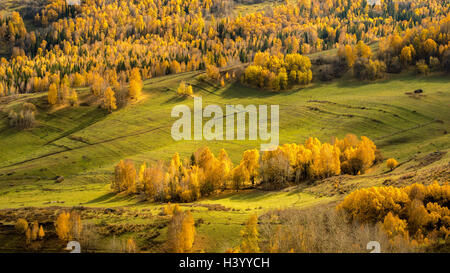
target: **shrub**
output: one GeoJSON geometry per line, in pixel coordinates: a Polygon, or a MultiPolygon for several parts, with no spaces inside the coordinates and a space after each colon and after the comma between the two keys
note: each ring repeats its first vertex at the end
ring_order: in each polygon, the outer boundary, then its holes
{"type": "Polygon", "coordinates": [[[19,218],[16,223],[15,228],[18,232],[25,234],[28,229],[28,223],[25,219],[21,218],[19,218]]]}
{"type": "Polygon", "coordinates": [[[393,158],[389,158],[386,163],[388,168],[392,171],[394,169],[398,166],[398,162],[393,158]]]}
{"type": "Polygon", "coordinates": [[[184,81],[182,81],[179,86],[177,90],[177,94],[179,95],[186,96],[193,96],[193,89],[191,85],[187,85],[184,81]]]}

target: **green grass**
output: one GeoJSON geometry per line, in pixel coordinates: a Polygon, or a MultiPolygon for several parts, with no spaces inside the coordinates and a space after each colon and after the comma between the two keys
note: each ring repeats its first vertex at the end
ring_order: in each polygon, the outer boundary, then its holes
{"type": "MultiPolygon", "coordinates": [[[[443,132],[449,131],[450,113],[450,82],[448,76],[438,75],[423,77],[408,74],[396,75],[390,79],[369,83],[363,83],[352,80],[339,80],[328,83],[316,83],[307,87],[297,87],[285,92],[277,93],[249,88],[237,83],[227,85],[223,88],[198,80],[199,71],[155,78],[145,82],[143,100],[109,114],[95,106],[82,106],[51,111],[47,111],[45,104],[46,94],[24,95],[14,102],[0,104],[1,115],[0,128],[0,208],[17,208],[31,206],[70,206],[81,205],[95,207],[162,208],[159,204],[138,202],[136,198],[111,194],[110,185],[114,166],[120,160],[126,158],[150,162],[162,159],[168,160],[176,151],[186,158],[198,148],[207,145],[216,153],[222,148],[226,149],[235,164],[239,162],[242,153],[245,149],[259,148],[260,141],[174,141],[170,135],[170,128],[175,119],[170,117],[171,109],[178,104],[193,105],[193,99],[180,99],[175,92],[180,81],[185,80],[194,85],[195,95],[203,97],[203,105],[217,104],[223,107],[227,104],[276,104],[280,105],[280,143],[303,142],[311,135],[328,142],[334,136],[342,137],[349,133],[367,136],[373,140],[386,157],[394,157],[401,163],[420,153],[424,155],[438,150],[449,151],[449,135],[443,132]],[[21,131],[9,128],[5,112],[26,100],[34,102],[39,107],[39,126],[31,130],[21,131]],[[424,96],[416,98],[404,94],[419,88],[424,89],[424,96]],[[65,180],[59,184],[54,182],[55,176],[64,176],[65,180]]],[[[319,185],[315,192],[299,188],[276,192],[247,191],[238,193],[229,193],[200,200],[194,204],[194,217],[210,224],[201,224],[197,230],[206,251],[223,251],[238,244],[241,225],[251,213],[262,213],[266,210],[294,206],[309,206],[331,201],[342,197],[321,197],[319,185]],[[226,211],[208,210],[204,204],[219,204],[232,210],[226,211]]],[[[387,175],[400,176],[406,169],[406,164],[391,174],[384,174],[387,170],[384,164],[374,168],[367,174],[356,178],[352,183],[359,186],[380,185],[387,175]]],[[[80,89],[80,98],[87,96],[88,89],[80,89]]],[[[449,162],[449,156],[445,156],[438,164],[449,162]]],[[[163,233],[158,240],[165,240],[163,233]]]]}
{"type": "MultiPolygon", "coordinates": [[[[386,157],[395,157],[401,162],[419,151],[423,152],[448,149],[449,135],[442,133],[448,129],[450,81],[444,76],[418,77],[412,75],[402,75],[389,80],[366,84],[353,81],[340,81],[324,84],[315,84],[306,88],[298,88],[282,93],[276,93],[248,88],[236,83],[219,88],[196,80],[193,72],[148,80],[144,88],[146,99],[110,114],[94,106],[83,106],[63,109],[49,113],[42,109],[37,117],[40,124],[36,129],[19,132],[8,127],[7,119],[3,117],[0,126],[0,182],[0,193],[4,197],[0,201],[0,207],[20,206],[5,200],[20,200],[19,196],[24,196],[25,206],[27,192],[37,200],[58,196],[69,204],[89,202],[91,198],[90,192],[102,193],[107,191],[113,167],[120,159],[129,158],[139,161],[153,161],[170,158],[174,152],[179,152],[182,157],[188,157],[198,148],[207,144],[214,152],[225,147],[235,164],[239,162],[242,152],[246,149],[259,147],[259,141],[174,141],[170,135],[170,128],[175,119],[170,117],[171,108],[182,103],[192,106],[192,99],[179,100],[174,93],[181,79],[193,82],[196,95],[203,97],[203,105],[216,104],[223,106],[227,104],[280,104],[280,143],[303,142],[310,136],[315,136],[324,141],[328,141],[334,136],[343,137],[347,133],[365,135],[374,140],[386,157]],[[425,96],[419,99],[408,97],[405,93],[419,88],[425,89],[425,96]],[[60,184],[53,184],[55,176],[65,176],[65,181],[60,184]],[[78,186],[80,194],[65,195],[67,188],[76,191],[78,186]],[[53,189],[41,195],[36,195],[44,186],[53,189]],[[16,187],[19,193],[14,194],[16,187]]],[[[45,93],[25,97],[41,106],[45,93]]],[[[0,108],[6,113],[11,104],[0,108]]]]}

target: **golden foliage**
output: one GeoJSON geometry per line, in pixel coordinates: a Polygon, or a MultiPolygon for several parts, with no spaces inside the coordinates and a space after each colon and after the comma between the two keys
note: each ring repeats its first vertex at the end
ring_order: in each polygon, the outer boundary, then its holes
{"type": "Polygon", "coordinates": [[[450,184],[439,185],[436,181],[432,184],[427,186],[420,184],[414,184],[403,188],[387,187],[375,187],[357,190],[349,194],[337,207],[338,210],[345,211],[350,219],[362,223],[375,223],[380,222],[390,237],[398,235],[405,236],[411,235],[414,240],[419,243],[430,241],[434,238],[442,238],[446,239],[449,235],[450,221],[450,211],[448,207],[450,199],[450,184]]]}
{"type": "Polygon", "coordinates": [[[108,87],[103,93],[102,104],[102,108],[107,110],[110,112],[117,109],[116,102],[115,94],[111,87],[108,87]]]}
{"type": "Polygon", "coordinates": [[[249,218],[246,222],[246,223],[245,227],[241,230],[241,235],[242,239],[240,247],[240,251],[243,253],[256,253],[260,252],[260,249],[258,244],[259,240],[258,223],[258,218],[256,214],[252,214],[249,218]]]}
{"type": "Polygon", "coordinates": [[[28,223],[25,219],[21,218],[19,218],[16,223],[15,226],[15,228],[18,232],[23,233],[25,234],[28,229],[28,223]]]}
{"type": "Polygon", "coordinates": [[[70,213],[68,212],[62,212],[58,217],[55,223],[55,227],[58,237],[62,240],[68,241],[72,238],[71,233],[70,213]]]}
{"type": "Polygon", "coordinates": [[[394,169],[398,166],[398,162],[393,158],[389,158],[386,162],[387,167],[392,171],[394,169]]]}
{"type": "Polygon", "coordinates": [[[184,81],[182,81],[179,86],[177,90],[177,94],[179,95],[186,96],[193,96],[193,90],[191,85],[187,85],[184,81]]]}
{"type": "Polygon", "coordinates": [[[51,84],[48,91],[48,101],[50,105],[55,105],[57,103],[58,99],[58,88],[56,84],[51,84]]]}
{"type": "Polygon", "coordinates": [[[82,229],[83,228],[80,215],[77,212],[74,211],[70,212],[63,212],[60,214],[55,222],[55,229],[57,234],[60,240],[67,241],[74,239],[79,239],[81,235],[82,229]]]}
{"type": "Polygon", "coordinates": [[[242,80],[245,83],[263,88],[275,90],[282,90],[287,89],[289,85],[298,84],[304,85],[310,83],[312,79],[311,63],[309,58],[301,55],[297,53],[293,54],[280,55],[278,56],[274,55],[270,56],[268,52],[259,52],[255,54],[254,63],[246,68],[242,80]]]}
{"type": "Polygon", "coordinates": [[[192,215],[189,211],[184,212],[180,211],[176,211],[173,215],[170,223],[168,229],[168,235],[169,245],[172,252],[179,253],[187,253],[191,252],[193,245],[195,237],[195,225],[194,219],[192,215]]]}
{"type": "Polygon", "coordinates": [[[132,193],[143,192],[156,201],[169,201],[192,202],[203,196],[207,196],[221,190],[232,189],[239,190],[246,186],[256,186],[259,182],[267,189],[278,189],[286,186],[290,183],[299,183],[303,181],[325,178],[343,173],[349,173],[356,174],[361,173],[372,165],[375,159],[376,145],[366,137],[359,139],[353,135],[348,135],[343,140],[335,139],[334,144],[322,143],[316,138],[309,138],[304,145],[292,144],[285,144],[272,151],[264,152],[261,156],[258,150],[254,149],[244,151],[240,162],[235,168],[226,151],[222,148],[216,157],[208,147],[203,147],[194,152],[190,161],[182,161],[178,153],[174,154],[168,166],[162,162],[148,166],[142,164],[137,174],[132,160],[120,161],[115,168],[115,178],[111,185],[115,191],[132,193]]]}
{"type": "Polygon", "coordinates": [[[124,160],[126,161],[121,160],[115,167],[115,178],[113,182],[112,187],[116,192],[126,191],[129,193],[135,193],[137,188],[136,187],[136,172],[134,164],[131,160],[124,160]]]}

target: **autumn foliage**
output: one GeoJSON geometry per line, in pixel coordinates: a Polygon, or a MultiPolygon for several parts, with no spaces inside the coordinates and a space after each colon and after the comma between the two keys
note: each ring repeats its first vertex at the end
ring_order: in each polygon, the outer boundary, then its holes
{"type": "Polygon", "coordinates": [[[398,166],[398,162],[393,158],[389,158],[386,162],[387,167],[392,171],[394,169],[398,166]]]}
{"type": "Polygon", "coordinates": [[[241,231],[241,237],[242,239],[241,244],[239,248],[240,252],[245,253],[256,253],[260,252],[260,249],[258,244],[259,240],[258,223],[258,218],[256,214],[252,214],[246,222],[244,227],[241,231]]]}
{"type": "Polygon", "coordinates": [[[357,190],[349,194],[342,203],[337,206],[337,209],[346,212],[349,219],[361,223],[379,223],[389,236],[393,239],[398,236],[405,238],[410,238],[414,244],[427,244],[440,238],[445,240],[449,238],[450,234],[450,212],[449,208],[450,194],[450,184],[439,185],[436,181],[430,185],[415,184],[401,188],[391,187],[375,187],[357,190]]]}
{"type": "Polygon", "coordinates": [[[364,136],[359,139],[353,135],[347,135],[343,140],[335,138],[332,143],[322,143],[316,138],[310,138],[303,144],[285,144],[272,151],[268,151],[261,153],[255,149],[245,151],[239,164],[234,166],[226,151],[222,148],[216,157],[208,147],[203,147],[194,152],[190,159],[181,160],[179,153],[175,153],[169,163],[159,162],[148,165],[143,163],[137,171],[134,163],[130,160],[122,160],[117,164],[112,188],[117,192],[135,193],[142,192],[155,201],[193,202],[202,196],[206,196],[228,189],[238,190],[259,185],[266,189],[279,189],[292,184],[296,184],[306,181],[320,179],[345,173],[355,175],[363,173],[374,164],[376,157],[376,146],[371,140],[364,136]]]}
{"type": "Polygon", "coordinates": [[[173,214],[171,221],[169,224],[168,229],[169,247],[171,252],[180,253],[186,253],[191,252],[193,245],[195,237],[195,225],[194,219],[192,215],[188,210],[184,212],[180,210],[175,210],[173,214]]]}
{"type": "Polygon", "coordinates": [[[62,241],[67,241],[80,238],[83,226],[82,225],[80,214],[75,211],[70,212],[62,212],[57,218],[55,222],[55,229],[58,236],[62,241]]]}
{"type": "Polygon", "coordinates": [[[246,68],[242,80],[245,83],[263,88],[274,90],[283,90],[294,84],[301,84],[305,85],[311,82],[312,78],[311,63],[308,57],[296,53],[292,54],[274,56],[266,52],[264,53],[259,52],[255,55],[253,64],[252,64],[246,68]]]}

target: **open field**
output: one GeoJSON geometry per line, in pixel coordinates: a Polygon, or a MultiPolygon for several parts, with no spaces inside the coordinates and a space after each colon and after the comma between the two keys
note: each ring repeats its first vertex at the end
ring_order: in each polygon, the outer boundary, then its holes
{"type": "MultiPolygon", "coordinates": [[[[265,192],[257,190],[246,190],[238,193],[232,192],[182,205],[182,209],[192,209],[195,220],[199,221],[197,249],[222,252],[238,244],[241,226],[250,213],[262,213],[267,210],[294,206],[302,207],[340,200],[344,194],[356,188],[386,184],[400,184],[417,180],[448,180],[450,112],[450,82],[448,77],[438,74],[426,77],[409,74],[397,75],[388,80],[366,83],[349,80],[339,80],[328,83],[316,83],[304,88],[297,88],[279,93],[257,90],[234,83],[222,87],[199,80],[199,71],[149,79],[145,82],[143,99],[109,115],[96,106],[82,104],[77,108],[67,108],[46,112],[46,94],[21,95],[10,103],[3,97],[0,107],[2,114],[0,129],[0,208],[12,208],[62,206],[81,206],[95,208],[120,208],[130,211],[150,211],[154,218],[142,217],[117,219],[110,223],[152,223],[157,219],[163,205],[141,202],[139,198],[112,194],[110,187],[114,166],[120,159],[129,158],[139,162],[152,162],[162,159],[167,160],[176,152],[187,159],[197,148],[207,145],[215,154],[222,148],[226,149],[234,163],[238,163],[243,150],[260,147],[257,141],[189,141],[175,142],[170,135],[170,128],[175,119],[170,117],[171,108],[179,104],[186,104],[192,107],[192,99],[180,99],[175,93],[180,81],[184,80],[193,85],[196,96],[203,96],[203,105],[216,104],[223,107],[228,104],[280,104],[280,143],[304,142],[310,135],[327,142],[334,136],[342,137],[349,133],[368,136],[381,150],[385,158],[394,157],[402,165],[390,173],[384,164],[375,166],[365,174],[355,177],[346,175],[316,182],[308,187],[300,186],[277,192],[265,192]],[[18,131],[8,127],[6,115],[9,109],[26,100],[35,103],[39,109],[38,126],[32,130],[18,131]],[[423,94],[416,96],[404,94],[420,88],[424,90],[423,94]],[[64,176],[63,183],[54,183],[57,176],[64,176]],[[337,189],[332,186],[337,178],[342,188],[337,189]]],[[[162,243],[166,235],[164,226],[153,240],[162,243]]],[[[88,89],[79,89],[81,101],[88,96],[88,89]]],[[[160,245],[155,245],[147,251],[159,250],[160,245]]],[[[93,222],[104,221],[102,215],[93,222]]],[[[130,236],[134,230],[122,236],[130,236]]]]}

